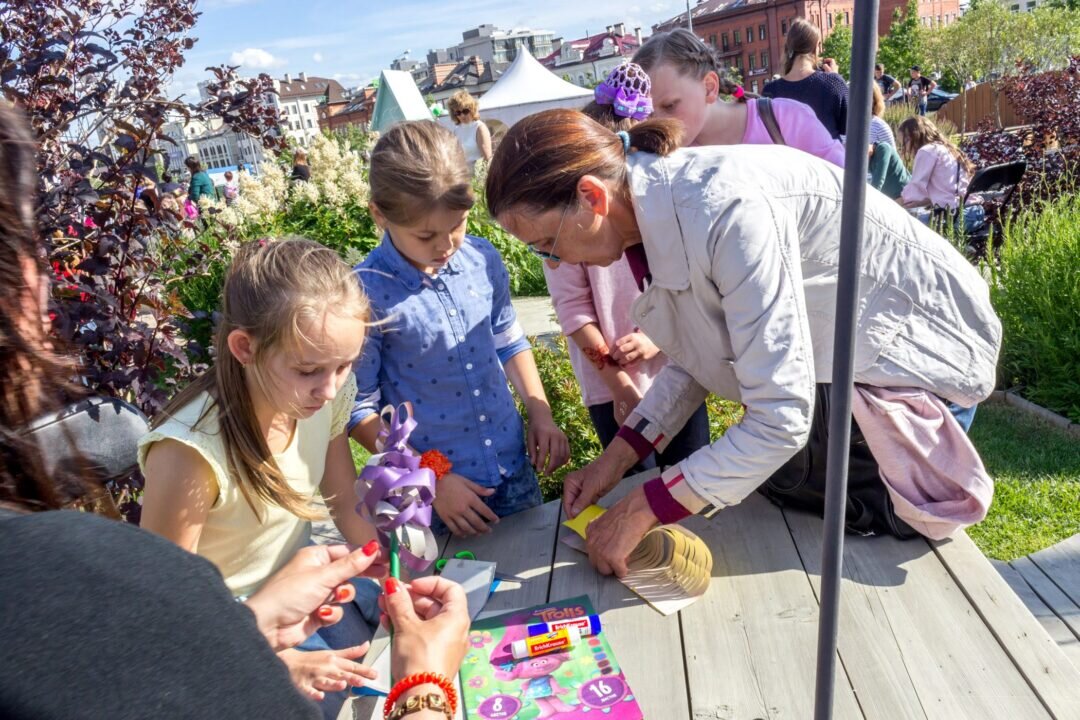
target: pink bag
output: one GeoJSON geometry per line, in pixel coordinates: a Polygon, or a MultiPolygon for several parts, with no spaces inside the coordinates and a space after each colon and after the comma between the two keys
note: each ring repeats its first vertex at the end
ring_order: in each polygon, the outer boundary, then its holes
{"type": "Polygon", "coordinates": [[[199,211],[196,205],[192,203],[190,199],[186,199],[184,203],[184,209],[186,217],[190,219],[195,219],[199,217],[199,211]]]}

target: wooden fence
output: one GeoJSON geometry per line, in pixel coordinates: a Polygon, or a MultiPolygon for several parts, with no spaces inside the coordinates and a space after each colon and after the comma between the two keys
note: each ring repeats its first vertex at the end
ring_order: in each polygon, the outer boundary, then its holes
{"type": "MultiPolygon", "coordinates": [[[[985,118],[995,119],[995,97],[990,83],[982,83],[960,94],[937,111],[937,117],[947,119],[963,132],[973,132],[985,118]],[[965,127],[964,108],[965,101],[967,105],[965,127]]],[[[996,99],[999,110],[1002,127],[1010,127],[1027,124],[1026,120],[1017,113],[1004,93],[999,93],[996,99]]]]}

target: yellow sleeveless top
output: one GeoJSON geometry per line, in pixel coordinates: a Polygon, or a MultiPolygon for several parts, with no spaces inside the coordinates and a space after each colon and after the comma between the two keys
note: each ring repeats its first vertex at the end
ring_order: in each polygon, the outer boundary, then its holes
{"type": "MultiPolygon", "coordinates": [[[[217,485],[217,497],[210,510],[195,551],[217,566],[234,596],[248,596],[310,541],[311,524],[280,507],[254,499],[260,514],[256,516],[234,478],[228,472],[228,460],[218,422],[217,407],[211,408],[199,422],[211,400],[205,392],[139,441],[139,463],[145,474],[145,460],[151,445],[165,438],[178,441],[198,451],[212,469],[217,485]]],[[[329,442],[345,431],[356,394],[355,377],[351,374],[333,401],[309,418],[298,421],[289,446],[273,458],[292,488],[303,495],[314,496],[323,478],[329,442]]]]}

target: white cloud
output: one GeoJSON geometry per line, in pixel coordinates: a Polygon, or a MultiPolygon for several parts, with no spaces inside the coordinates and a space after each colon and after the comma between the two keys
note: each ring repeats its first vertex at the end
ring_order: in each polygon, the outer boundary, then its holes
{"type": "Polygon", "coordinates": [[[322,53],[318,52],[314,52],[312,56],[313,61],[317,63],[321,63],[323,61],[323,57],[322,53]]]}
{"type": "Polygon", "coordinates": [[[230,65],[240,65],[247,69],[265,69],[279,67],[287,63],[285,60],[274,56],[270,53],[260,48],[247,48],[241,51],[231,53],[229,60],[230,65]]]}

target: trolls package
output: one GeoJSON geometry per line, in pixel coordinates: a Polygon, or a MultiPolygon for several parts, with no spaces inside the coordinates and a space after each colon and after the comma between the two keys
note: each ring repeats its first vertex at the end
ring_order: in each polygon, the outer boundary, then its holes
{"type": "Polygon", "coordinates": [[[642,720],[643,716],[634,696],[609,647],[602,628],[598,634],[582,636],[571,648],[518,660],[513,657],[513,644],[528,637],[528,626],[545,623],[558,625],[561,621],[591,616],[594,611],[587,597],[583,596],[477,621],[472,626],[469,637],[470,646],[461,669],[461,683],[466,719],[471,720],[543,720],[550,717],[559,720],[593,720],[601,716],[611,720],[642,720]]]}

